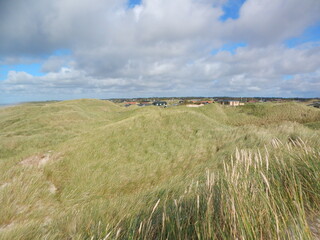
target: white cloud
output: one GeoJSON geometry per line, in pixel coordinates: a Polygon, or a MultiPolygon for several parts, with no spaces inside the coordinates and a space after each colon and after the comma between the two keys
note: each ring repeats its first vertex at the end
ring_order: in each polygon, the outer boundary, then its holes
{"type": "Polygon", "coordinates": [[[48,59],[43,62],[41,70],[43,72],[55,72],[59,71],[62,67],[74,66],[75,63],[74,63],[70,57],[71,56],[50,56],[48,59]]]}
{"type": "Polygon", "coordinates": [[[236,36],[243,41],[246,41],[253,45],[262,46],[278,43],[288,38],[300,35],[304,31],[306,27],[313,24],[317,21],[319,21],[320,1],[316,0],[308,0],[304,1],[296,0],[247,0],[240,10],[240,16],[238,20],[229,20],[225,25],[227,30],[225,33],[227,38],[233,38],[236,36]]]}
{"type": "Polygon", "coordinates": [[[63,68],[56,72],[52,72],[40,77],[35,77],[22,72],[11,72],[6,80],[1,84],[0,88],[12,90],[14,86],[18,86],[21,92],[21,86],[25,86],[25,93],[33,90],[43,92],[58,92],[62,89],[68,89],[72,91],[109,93],[111,91],[120,92],[124,89],[132,95],[147,94],[154,94],[165,95],[169,89],[173,89],[172,93],[183,95],[191,90],[200,95],[202,90],[211,95],[220,95],[227,94],[247,96],[254,95],[281,95],[281,89],[289,96],[293,95],[300,91],[306,94],[314,94],[320,83],[320,60],[319,56],[320,48],[311,50],[307,49],[288,49],[284,47],[270,47],[263,49],[246,47],[238,50],[235,55],[225,52],[221,52],[216,55],[205,58],[199,59],[192,63],[187,63],[177,59],[161,62],[144,62],[143,60],[130,62],[120,71],[108,77],[94,77],[81,70],[73,68],[63,68]],[[283,79],[287,75],[294,75],[293,79],[283,79]]]}
{"type": "Polygon", "coordinates": [[[221,6],[226,0],[144,0],[141,4],[129,9],[125,0],[58,0],[54,1],[44,0],[16,0],[2,2],[0,8],[0,54],[3,62],[12,62],[23,59],[38,59],[60,48],[72,50],[71,56],[51,56],[42,62],[42,69],[47,75],[38,77],[22,72],[11,72],[5,81],[0,82],[0,89],[9,93],[15,94],[16,88],[27,93],[34,92],[81,92],[104,93],[107,97],[117,93],[123,96],[127,93],[133,95],[146,94],[207,95],[244,94],[266,95],[281,94],[282,89],[285,94],[295,94],[300,89],[287,88],[282,75],[294,75],[295,86],[302,86],[303,94],[311,91],[317,87],[320,54],[319,45],[314,45],[302,48],[288,49],[282,45],[283,40],[299,35],[309,26],[320,20],[320,0],[247,0],[241,8],[239,19],[220,22],[219,17],[223,14],[221,6]],[[214,55],[209,55],[213,48],[218,48],[227,43],[243,41],[248,43],[247,47],[238,48],[234,55],[224,50],[214,55]]]}

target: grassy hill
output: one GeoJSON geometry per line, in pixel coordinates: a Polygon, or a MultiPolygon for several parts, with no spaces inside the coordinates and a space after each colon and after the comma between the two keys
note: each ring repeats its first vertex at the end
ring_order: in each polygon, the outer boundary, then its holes
{"type": "Polygon", "coordinates": [[[320,129],[320,110],[295,103],[273,104],[253,104],[234,108],[213,104],[198,108],[189,108],[182,106],[167,108],[150,107],[138,108],[124,108],[107,101],[83,99],[71,101],[48,103],[33,103],[0,109],[0,239],[291,239],[311,239],[318,234],[320,211],[320,129]]]}

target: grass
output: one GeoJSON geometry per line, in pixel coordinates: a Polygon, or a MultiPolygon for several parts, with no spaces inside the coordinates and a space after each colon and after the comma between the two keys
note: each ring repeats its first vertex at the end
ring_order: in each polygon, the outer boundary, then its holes
{"type": "Polygon", "coordinates": [[[135,108],[123,108],[107,101],[83,100],[47,103],[35,103],[0,109],[0,204],[0,239],[297,239],[313,239],[320,214],[320,178],[319,132],[320,110],[296,103],[274,104],[254,104],[233,108],[212,104],[199,108],[189,108],[182,106],[163,109],[155,107],[135,108]],[[50,160],[45,164],[39,164],[46,156],[50,160]]]}
{"type": "MultiPolygon", "coordinates": [[[[303,149],[307,152],[301,155],[285,160],[281,157],[278,161],[270,162],[269,158],[276,158],[277,154],[273,155],[268,152],[263,153],[237,150],[231,162],[224,164],[223,171],[216,173],[207,171],[206,181],[200,181],[190,185],[182,195],[173,200],[165,198],[163,205],[159,205],[160,199],[156,202],[154,207],[142,215],[132,223],[125,223],[124,228],[131,229],[118,238],[151,239],[286,239],[290,237],[297,239],[308,239],[312,237],[312,233],[308,229],[308,219],[315,212],[319,211],[319,195],[309,194],[319,191],[319,167],[318,160],[319,156],[306,147],[301,140],[297,145],[286,145],[290,153],[303,149]]],[[[118,232],[114,232],[112,237],[116,237],[118,232]]]]}

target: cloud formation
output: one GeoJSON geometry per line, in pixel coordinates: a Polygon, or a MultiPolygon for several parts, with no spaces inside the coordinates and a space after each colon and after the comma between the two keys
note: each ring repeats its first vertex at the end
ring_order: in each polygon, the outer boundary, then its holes
{"type": "Polygon", "coordinates": [[[319,93],[320,71],[320,55],[319,42],[303,45],[296,48],[288,48],[282,43],[287,39],[301,35],[309,27],[320,21],[320,0],[246,0],[240,9],[238,19],[228,19],[223,22],[219,19],[224,13],[222,6],[228,1],[220,0],[143,0],[141,4],[130,9],[126,0],[55,0],[6,0],[0,2],[0,60],[3,64],[24,61],[41,61],[44,76],[33,76],[25,72],[10,71],[6,80],[0,82],[0,90],[6,94],[35,93],[51,93],[55,96],[66,94],[78,96],[118,97],[133,96],[199,95],[304,96],[315,96],[319,93]],[[247,46],[238,48],[233,53],[223,50],[213,53],[213,49],[222,49],[225,44],[235,44],[243,41],[247,46]],[[57,56],[53,53],[60,49],[69,49],[71,53],[57,56]],[[288,75],[293,76],[288,79],[283,77],[288,75]]]}

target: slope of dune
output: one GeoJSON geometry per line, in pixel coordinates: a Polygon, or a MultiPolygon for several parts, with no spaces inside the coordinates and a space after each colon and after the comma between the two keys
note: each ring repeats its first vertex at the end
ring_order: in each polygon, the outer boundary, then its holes
{"type": "Polygon", "coordinates": [[[188,108],[183,106],[168,108],[149,107],[132,109],[121,107],[107,101],[84,99],[63,102],[26,104],[0,110],[0,204],[0,239],[84,239],[88,238],[102,239],[108,235],[115,239],[164,239],[179,233],[180,238],[202,236],[201,239],[213,239],[205,225],[190,229],[184,219],[188,219],[189,223],[201,220],[205,224],[211,221],[219,239],[226,239],[236,235],[248,238],[261,234],[266,237],[288,236],[289,226],[295,234],[311,237],[311,232],[301,227],[313,213],[317,215],[320,192],[319,185],[310,183],[319,179],[319,164],[315,164],[319,159],[316,150],[320,144],[320,131],[303,125],[320,121],[320,110],[293,103],[283,104],[249,105],[233,109],[214,104],[198,108],[188,108]],[[231,205],[221,203],[221,219],[215,219],[211,212],[207,212],[208,203],[202,203],[206,208],[200,211],[199,201],[207,201],[207,192],[202,189],[208,171],[216,176],[216,183],[209,182],[221,198],[243,196],[230,190],[232,179],[243,178],[243,183],[251,183],[257,188],[238,186],[244,192],[258,191],[256,198],[238,199],[244,208],[235,207],[240,218],[228,218],[226,211],[231,205]],[[176,213],[174,200],[184,195],[193,182],[200,190],[188,190],[188,197],[180,203],[191,211],[199,208],[198,214],[182,210],[176,213]],[[239,165],[236,169],[232,159],[252,161],[268,158],[268,165],[239,165]],[[251,213],[250,205],[258,201],[257,214],[264,212],[271,219],[251,213]],[[236,224],[239,229],[225,229],[225,237],[216,229],[227,228],[220,220],[228,224],[236,224]],[[171,213],[178,214],[184,227],[176,228],[177,220],[171,213]],[[296,197],[300,194],[297,205],[291,204],[290,196],[296,197]],[[295,216],[301,222],[288,222],[289,216],[295,216]],[[270,232],[262,230],[263,222],[269,225],[270,232]],[[144,219],[151,219],[149,225],[140,226],[144,219]],[[307,168],[311,176],[296,170],[307,168]],[[157,209],[162,212],[150,212],[158,201],[157,209]],[[162,218],[165,211],[168,215],[168,223],[162,218]],[[282,199],[288,201],[287,205],[278,205],[282,199]],[[275,206],[268,206],[268,201],[263,201],[267,197],[275,206]],[[280,223],[272,219],[273,210],[280,223]],[[229,169],[236,178],[229,178],[229,169]],[[286,172],[286,163],[291,172],[286,172]],[[270,190],[259,190],[269,186],[270,190]],[[195,214],[196,220],[188,214],[195,214]],[[277,231],[277,223],[282,232],[277,231]],[[168,235],[160,235],[162,230],[168,235]],[[295,191],[300,185],[301,191],[295,191]]]}

